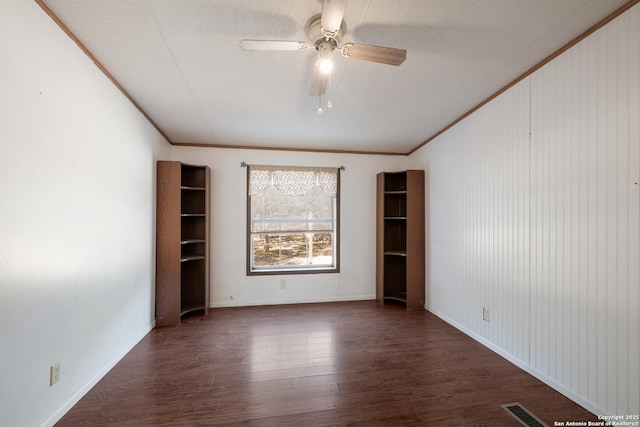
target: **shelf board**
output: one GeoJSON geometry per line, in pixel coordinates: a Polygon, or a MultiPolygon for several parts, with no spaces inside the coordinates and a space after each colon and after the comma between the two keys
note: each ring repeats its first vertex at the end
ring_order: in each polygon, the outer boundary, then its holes
{"type": "Polygon", "coordinates": [[[389,191],[384,191],[384,194],[395,195],[406,195],[407,193],[407,191],[405,190],[387,190],[389,191]]]}
{"type": "Polygon", "coordinates": [[[182,316],[190,312],[196,311],[199,310],[204,310],[206,309],[205,305],[201,304],[187,304],[189,305],[184,305],[181,307],[181,311],[180,316],[182,316]]]}
{"type": "Polygon", "coordinates": [[[188,256],[183,256],[180,261],[183,262],[198,260],[204,260],[206,256],[202,255],[190,255],[188,256]]]}
{"type": "Polygon", "coordinates": [[[405,257],[407,256],[406,251],[398,250],[387,250],[389,251],[384,251],[384,255],[396,256],[405,257]]]}
{"type": "Polygon", "coordinates": [[[406,304],[407,299],[406,294],[406,292],[397,292],[399,293],[388,294],[384,296],[384,300],[401,302],[406,304]]]}
{"type": "Polygon", "coordinates": [[[206,215],[207,214],[201,213],[181,213],[181,217],[205,217],[206,215]]]}
{"type": "Polygon", "coordinates": [[[184,186],[181,186],[181,190],[192,191],[203,191],[207,188],[203,187],[202,187],[184,186]]]}
{"type": "Polygon", "coordinates": [[[383,218],[386,220],[405,220],[408,218],[405,216],[387,216],[383,218]]]}
{"type": "Polygon", "coordinates": [[[186,244],[204,243],[207,241],[204,239],[185,239],[180,242],[182,245],[186,244]]]}

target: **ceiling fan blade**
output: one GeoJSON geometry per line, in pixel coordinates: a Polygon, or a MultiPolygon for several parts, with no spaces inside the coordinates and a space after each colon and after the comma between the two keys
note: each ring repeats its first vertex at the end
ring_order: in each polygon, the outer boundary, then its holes
{"type": "Polygon", "coordinates": [[[341,27],[347,0],[324,0],[321,19],[321,25],[324,30],[331,33],[335,32],[337,33],[341,27]]]}
{"type": "Polygon", "coordinates": [[[310,96],[321,96],[326,92],[326,88],[329,75],[327,73],[323,73],[320,69],[320,61],[316,61],[315,65],[313,69],[312,77],[311,82],[310,96]]]}
{"type": "Polygon", "coordinates": [[[387,64],[397,66],[403,63],[406,58],[406,50],[394,48],[371,45],[349,43],[344,45],[341,51],[344,56],[351,58],[387,64]]]}
{"type": "Polygon", "coordinates": [[[304,42],[292,41],[283,41],[261,40],[241,40],[240,46],[243,50],[250,51],[290,51],[305,50],[309,48],[309,44],[304,42]]]}

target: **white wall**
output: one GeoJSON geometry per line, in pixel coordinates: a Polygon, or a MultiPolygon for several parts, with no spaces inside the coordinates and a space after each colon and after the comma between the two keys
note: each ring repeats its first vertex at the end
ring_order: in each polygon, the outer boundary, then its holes
{"type": "Polygon", "coordinates": [[[376,172],[406,169],[407,158],[403,156],[392,156],[314,153],[301,152],[173,147],[173,159],[189,163],[210,165],[212,172],[211,307],[228,306],[375,299],[375,222],[376,172]],[[341,172],[341,198],[340,273],[334,273],[262,276],[246,276],[246,168],[239,166],[243,161],[249,164],[293,165],[304,166],[345,166],[346,170],[341,172]],[[280,289],[280,279],[286,280],[286,289],[280,289]]]}
{"type": "Polygon", "coordinates": [[[409,157],[410,167],[427,169],[428,270],[427,308],[597,414],[638,414],[640,410],[639,294],[640,236],[640,4],[631,9],[409,157]],[[490,308],[490,322],[482,321],[482,307],[490,308]]]}
{"type": "Polygon", "coordinates": [[[155,159],[160,156],[167,157],[170,147],[101,72],[33,1],[3,0],[0,6],[0,243],[0,425],[13,427],[51,425],[152,327],[154,314],[155,159]],[[56,361],[61,362],[61,381],[49,388],[49,366],[56,361]]]}

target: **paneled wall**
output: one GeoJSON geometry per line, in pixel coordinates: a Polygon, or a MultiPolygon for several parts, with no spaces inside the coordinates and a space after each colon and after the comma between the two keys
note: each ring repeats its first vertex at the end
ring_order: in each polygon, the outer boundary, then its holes
{"type": "Polygon", "coordinates": [[[640,232],[640,9],[637,5],[515,86],[415,153],[410,159],[410,167],[427,169],[428,191],[428,260],[427,308],[598,414],[636,414],[640,413],[639,298],[640,232]],[[483,320],[483,307],[489,309],[489,321],[483,320]]]}
{"type": "Polygon", "coordinates": [[[532,128],[531,153],[531,234],[532,289],[531,300],[531,366],[613,413],[638,412],[639,395],[638,350],[639,223],[640,135],[640,6],[630,11],[532,76],[531,117],[532,128]]]}

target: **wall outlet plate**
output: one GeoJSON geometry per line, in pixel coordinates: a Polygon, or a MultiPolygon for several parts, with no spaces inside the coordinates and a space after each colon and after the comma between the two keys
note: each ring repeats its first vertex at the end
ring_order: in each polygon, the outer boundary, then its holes
{"type": "Polygon", "coordinates": [[[490,320],[490,316],[489,309],[485,307],[483,307],[483,319],[484,321],[488,321],[490,320]]]}
{"type": "Polygon", "coordinates": [[[52,386],[60,380],[60,362],[55,362],[50,368],[50,386],[52,386]]]}

